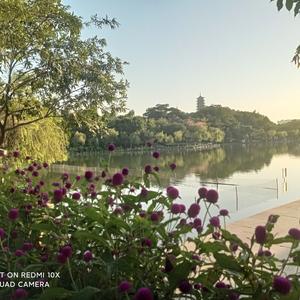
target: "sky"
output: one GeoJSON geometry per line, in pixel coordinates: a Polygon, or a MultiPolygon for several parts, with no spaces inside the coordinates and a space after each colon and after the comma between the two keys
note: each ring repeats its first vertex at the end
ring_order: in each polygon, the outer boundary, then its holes
{"type": "Polygon", "coordinates": [[[196,99],[200,93],[205,97],[207,105],[221,105],[240,110],[256,111],[266,115],[273,121],[300,118],[300,71],[290,61],[300,41],[300,17],[294,18],[293,13],[285,10],[278,12],[275,3],[268,0],[127,0],[63,0],[63,4],[70,5],[70,10],[87,19],[92,15],[115,17],[121,25],[116,29],[90,29],[84,33],[84,37],[95,35],[106,38],[108,52],[130,63],[124,68],[125,76],[129,83],[127,106],[138,114],[142,114],[148,108],[160,103],[167,103],[184,111],[191,112],[196,110],[196,99]]]}

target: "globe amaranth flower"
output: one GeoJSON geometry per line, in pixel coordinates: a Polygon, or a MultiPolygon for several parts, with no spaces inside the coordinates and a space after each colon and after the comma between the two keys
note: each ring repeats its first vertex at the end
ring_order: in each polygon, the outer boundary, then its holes
{"type": "Polygon", "coordinates": [[[181,212],[181,208],[180,204],[172,204],[171,209],[171,213],[176,214],[182,213],[181,212]]]}
{"type": "Polygon", "coordinates": [[[300,230],[296,228],[291,228],[288,232],[289,235],[296,240],[300,240],[300,230]]]}
{"type": "Polygon", "coordinates": [[[153,299],[153,294],[151,290],[150,289],[146,287],[141,287],[143,288],[139,288],[135,295],[134,299],[137,300],[153,300],[154,298],[153,299]]]}
{"type": "Polygon", "coordinates": [[[122,175],[127,176],[129,173],[129,169],[126,167],[122,169],[122,175]]]}
{"type": "Polygon", "coordinates": [[[61,264],[65,264],[66,263],[68,258],[62,253],[58,253],[57,257],[57,261],[61,264]]]}
{"type": "Polygon", "coordinates": [[[146,216],[146,211],[143,210],[139,212],[139,215],[141,218],[145,218],[146,216]]]}
{"type": "Polygon", "coordinates": [[[24,242],[23,245],[22,250],[25,251],[29,251],[33,249],[33,244],[30,242],[24,242]]]}
{"type": "Polygon", "coordinates": [[[176,169],[177,165],[175,163],[171,163],[169,166],[172,171],[174,171],[176,169]]]}
{"type": "Polygon", "coordinates": [[[83,260],[86,262],[88,262],[92,260],[93,259],[93,255],[91,251],[90,250],[86,250],[83,255],[83,260]]]}
{"type": "Polygon", "coordinates": [[[79,200],[81,198],[81,194],[78,192],[74,192],[72,195],[72,199],[75,200],[79,200]]]}
{"type": "Polygon", "coordinates": [[[146,165],[144,169],[144,172],[147,174],[151,174],[152,173],[152,169],[151,165],[146,165]]]}
{"type": "Polygon", "coordinates": [[[141,190],[140,196],[143,197],[147,197],[149,192],[148,191],[147,189],[143,187],[141,190]]]}
{"type": "Polygon", "coordinates": [[[86,180],[91,181],[93,179],[94,175],[94,173],[93,172],[88,170],[88,171],[85,172],[84,176],[86,180]]]}
{"type": "Polygon", "coordinates": [[[8,213],[8,218],[12,220],[16,220],[19,216],[19,209],[15,208],[12,208],[8,213]]]}
{"type": "Polygon", "coordinates": [[[118,291],[121,293],[125,293],[129,291],[132,287],[132,283],[126,280],[125,280],[121,282],[118,287],[118,291]]]}
{"type": "Polygon", "coordinates": [[[82,176],[78,175],[75,177],[76,181],[78,181],[82,178],[80,177],[82,176]]]}
{"type": "Polygon", "coordinates": [[[54,190],[53,195],[54,200],[56,203],[61,202],[64,196],[64,192],[63,189],[56,189],[58,190],[54,190]]]}
{"type": "Polygon", "coordinates": [[[15,256],[20,257],[24,255],[25,254],[23,250],[21,249],[17,249],[15,252],[15,256]]]}
{"type": "Polygon", "coordinates": [[[192,288],[192,286],[189,282],[188,280],[182,280],[179,284],[178,289],[179,287],[179,289],[182,293],[186,294],[190,292],[191,292],[192,288]]]}
{"type": "Polygon", "coordinates": [[[69,178],[69,174],[67,173],[63,173],[61,177],[62,177],[62,181],[63,179],[64,181],[68,179],[69,178]]]}
{"type": "Polygon", "coordinates": [[[153,168],[155,172],[159,172],[159,170],[160,170],[158,166],[156,166],[153,168]]]}
{"type": "Polygon", "coordinates": [[[180,204],[180,211],[181,213],[185,213],[186,209],[186,208],[184,204],[180,204]]]}
{"type": "Polygon", "coordinates": [[[21,288],[18,288],[14,291],[13,295],[13,299],[24,299],[28,297],[28,293],[25,289],[21,288]]]}
{"type": "Polygon", "coordinates": [[[14,152],[12,153],[13,157],[18,158],[20,155],[20,153],[17,149],[16,151],[12,151],[14,152]]]}
{"type": "Polygon", "coordinates": [[[211,217],[209,221],[212,226],[216,227],[220,227],[220,220],[218,216],[215,216],[211,217]]]}
{"type": "Polygon", "coordinates": [[[159,221],[160,217],[159,213],[157,212],[152,212],[150,216],[151,221],[155,222],[159,221]]]}
{"type": "Polygon", "coordinates": [[[202,225],[202,220],[199,218],[195,218],[193,223],[193,227],[196,228],[203,226],[202,225]]]}
{"type": "Polygon", "coordinates": [[[226,209],[221,209],[219,212],[220,216],[224,216],[224,217],[229,215],[229,211],[226,209]]]}
{"type": "Polygon", "coordinates": [[[60,249],[60,253],[64,255],[65,257],[70,258],[72,255],[72,247],[70,245],[66,245],[64,246],[60,249]]]}
{"type": "Polygon", "coordinates": [[[290,291],[292,286],[290,280],[288,278],[280,276],[275,276],[273,280],[273,289],[281,294],[285,295],[289,294],[290,291]]]}
{"type": "Polygon", "coordinates": [[[141,242],[142,246],[145,247],[149,247],[149,249],[152,245],[152,240],[148,238],[143,238],[141,242]]]}
{"type": "Polygon", "coordinates": [[[219,196],[219,195],[217,191],[213,189],[209,189],[211,190],[208,190],[206,194],[206,198],[207,202],[214,204],[217,203],[219,196]]]}
{"type": "Polygon", "coordinates": [[[255,232],[255,238],[257,243],[261,244],[261,245],[265,243],[267,238],[267,234],[265,226],[262,226],[260,225],[256,227],[255,232]]]}
{"type": "Polygon", "coordinates": [[[196,203],[194,203],[189,207],[188,211],[188,215],[190,218],[194,218],[199,214],[200,210],[200,205],[196,203]]]}
{"type": "Polygon", "coordinates": [[[216,288],[221,289],[227,288],[227,286],[224,282],[220,281],[216,283],[215,286],[216,288]]]}
{"type": "Polygon", "coordinates": [[[157,151],[156,151],[152,153],[152,156],[156,159],[158,159],[160,157],[160,153],[157,151]]]}
{"type": "Polygon", "coordinates": [[[207,192],[208,192],[207,188],[203,187],[202,187],[198,189],[198,194],[201,199],[206,198],[207,192]]]}
{"type": "Polygon", "coordinates": [[[120,173],[115,173],[112,178],[112,184],[115,186],[121,185],[123,183],[124,179],[123,175],[120,173]]]}
{"type": "Polygon", "coordinates": [[[166,192],[167,190],[167,195],[169,198],[174,200],[174,199],[178,198],[179,194],[179,193],[178,189],[174,188],[176,187],[170,186],[168,188],[167,186],[166,192]]]}
{"type": "Polygon", "coordinates": [[[115,144],[111,143],[107,146],[108,151],[113,152],[116,148],[115,144]]]}

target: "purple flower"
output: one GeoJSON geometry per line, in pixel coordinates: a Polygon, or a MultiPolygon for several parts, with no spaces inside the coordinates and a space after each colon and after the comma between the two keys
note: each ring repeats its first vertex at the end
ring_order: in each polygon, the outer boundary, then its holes
{"type": "Polygon", "coordinates": [[[75,177],[76,181],[78,181],[82,178],[80,177],[82,176],[78,175],[75,177]]]}
{"type": "Polygon", "coordinates": [[[275,276],[273,282],[273,286],[274,290],[284,295],[285,295],[289,294],[290,291],[292,286],[291,287],[291,283],[288,278],[279,276],[275,276]]]}
{"type": "Polygon", "coordinates": [[[67,259],[67,258],[63,253],[59,253],[57,256],[57,261],[61,264],[62,264],[66,263],[67,259]]]}
{"type": "Polygon", "coordinates": [[[156,152],[153,152],[152,156],[156,159],[158,159],[160,157],[160,153],[158,151],[154,151],[156,152]]]}
{"type": "Polygon", "coordinates": [[[169,198],[174,200],[174,199],[178,198],[179,194],[179,193],[178,189],[174,188],[176,187],[170,186],[165,190],[167,191],[167,195],[169,198]]]}
{"type": "Polygon", "coordinates": [[[300,230],[296,228],[291,228],[288,232],[290,236],[296,240],[300,240],[300,230]]]}
{"type": "Polygon", "coordinates": [[[227,288],[226,284],[224,282],[220,281],[216,283],[215,287],[219,289],[222,289],[227,288]]]}
{"type": "Polygon", "coordinates": [[[29,251],[33,249],[33,244],[30,242],[24,242],[22,249],[24,251],[29,251]]]}
{"type": "Polygon", "coordinates": [[[135,295],[135,300],[153,300],[153,296],[152,292],[149,288],[143,287],[139,289],[138,290],[135,295]]]}
{"type": "Polygon", "coordinates": [[[159,172],[159,170],[160,170],[158,166],[156,166],[153,168],[155,172],[159,172]]]}
{"type": "Polygon", "coordinates": [[[199,214],[200,210],[200,208],[199,204],[195,203],[194,203],[189,207],[188,211],[188,215],[190,218],[194,218],[199,214]]]}
{"type": "Polygon", "coordinates": [[[115,173],[112,178],[112,184],[115,186],[121,185],[123,183],[124,179],[123,175],[120,173],[115,173]]]}
{"type": "Polygon", "coordinates": [[[85,180],[91,181],[93,179],[94,175],[95,174],[91,171],[86,171],[84,177],[87,179],[85,180]]]}
{"type": "Polygon", "coordinates": [[[3,239],[4,238],[6,234],[4,229],[2,228],[0,228],[0,239],[3,239]]]}
{"type": "Polygon", "coordinates": [[[178,287],[181,292],[186,294],[188,293],[192,290],[192,286],[189,282],[188,280],[183,280],[180,282],[178,287]]]}
{"type": "Polygon", "coordinates": [[[265,243],[267,236],[266,228],[263,226],[257,226],[255,230],[255,238],[257,243],[261,244],[261,245],[265,243]]]}
{"type": "Polygon", "coordinates": [[[180,204],[172,204],[171,208],[171,212],[174,214],[178,214],[181,213],[181,208],[180,204]]]}
{"type": "Polygon", "coordinates": [[[186,208],[184,204],[180,204],[180,213],[185,213],[186,208]]]}
{"type": "Polygon", "coordinates": [[[64,246],[60,249],[60,253],[64,255],[65,257],[70,258],[72,255],[72,247],[70,245],[66,245],[64,246]]]}
{"type": "Polygon", "coordinates": [[[48,168],[49,164],[48,166],[48,163],[44,162],[43,165],[44,168],[48,168]]]}
{"type": "Polygon", "coordinates": [[[215,227],[220,227],[220,220],[218,216],[213,216],[215,217],[211,217],[210,220],[210,224],[215,227]]]}
{"type": "Polygon", "coordinates": [[[86,262],[88,262],[92,260],[93,259],[93,255],[91,251],[87,250],[86,250],[83,255],[83,260],[86,262]]]}
{"type": "Polygon", "coordinates": [[[145,218],[146,216],[146,211],[143,210],[139,212],[139,215],[141,218],[145,218]]]}
{"type": "Polygon", "coordinates": [[[14,292],[13,295],[13,299],[23,299],[27,298],[28,294],[28,293],[25,289],[21,288],[17,288],[14,292]]]}
{"type": "Polygon", "coordinates": [[[198,189],[198,194],[201,199],[204,198],[206,198],[207,192],[208,191],[207,188],[203,187],[202,187],[198,189]]]}
{"type": "Polygon", "coordinates": [[[123,209],[120,207],[116,207],[114,211],[114,214],[117,215],[122,215],[123,213],[123,209]]]}
{"type": "Polygon", "coordinates": [[[176,168],[177,167],[175,163],[171,163],[169,166],[172,171],[174,171],[176,168]]]}
{"type": "Polygon", "coordinates": [[[219,196],[217,191],[213,189],[211,189],[207,191],[206,198],[207,202],[215,204],[216,203],[217,203],[219,196]]]}
{"type": "Polygon", "coordinates": [[[148,238],[143,238],[141,243],[143,247],[149,247],[149,249],[152,245],[152,240],[148,238]]]}
{"type": "Polygon", "coordinates": [[[19,249],[18,248],[15,252],[15,256],[20,257],[24,255],[25,254],[23,250],[19,249]]]}
{"type": "Polygon", "coordinates": [[[198,228],[202,226],[202,220],[199,218],[195,218],[193,223],[193,227],[196,228],[198,228]]]}
{"type": "Polygon", "coordinates": [[[122,169],[122,173],[125,177],[126,176],[129,174],[129,169],[125,167],[125,168],[122,169]]]}
{"type": "Polygon", "coordinates": [[[14,220],[16,220],[19,216],[19,209],[15,208],[12,208],[8,213],[8,215],[9,219],[14,220]]]}
{"type": "Polygon", "coordinates": [[[66,181],[69,177],[69,174],[67,173],[63,173],[62,176],[62,180],[66,181]]]}
{"type": "Polygon", "coordinates": [[[116,148],[116,146],[112,143],[107,146],[108,151],[113,152],[116,148]]]}
{"type": "Polygon", "coordinates": [[[226,209],[221,209],[219,212],[220,215],[225,217],[226,216],[230,215],[229,214],[229,211],[226,209]]]}
{"type": "Polygon", "coordinates": [[[102,171],[101,176],[103,178],[107,177],[106,176],[106,172],[104,171],[102,171]]]}
{"type": "Polygon", "coordinates": [[[148,174],[152,173],[152,169],[151,165],[146,165],[144,169],[145,173],[148,174]]]}
{"type": "Polygon", "coordinates": [[[160,216],[159,216],[158,212],[152,212],[150,216],[151,221],[155,222],[159,221],[160,216]]]}
{"type": "Polygon", "coordinates": [[[141,190],[140,196],[143,197],[147,197],[148,193],[148,190],[147,189],[143,187],[141,190]]]}
{"type": "Polygon", "coordinates": [[[20,156],[20,152],[16,150],[17,151],[13,151],[13,157],[18,158],[20,156]]]}
{"type": "Polygon", "coordinates": [[[54,200],[56,203],[61,202],[63,198],[64,194],[63,190],[61,189],[56,189],[58,190],[54,190],[53,194],[54,200]]]}
{"type": "Polygon", "coordinates": [[[125,280],[121,282],[118,287],[118,291],[121,293],[125,293],[129,291],[132,287],[132,283],[128,281],[125,280]]]}
{"type": "Polygon", "coordinates": [[[74,192],[72,195],[72,199],[75,200],[79,200],[81,198],[81,194],[78,192],[74,192]]]}

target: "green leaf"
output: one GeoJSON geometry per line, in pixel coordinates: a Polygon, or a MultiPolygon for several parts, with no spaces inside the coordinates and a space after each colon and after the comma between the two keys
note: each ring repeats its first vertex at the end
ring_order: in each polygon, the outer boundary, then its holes
{"type": "Polygon", "coordinates": [[[290,11],[292,9],[294,2],[294,0],[286,0],[286,8],[290,11]]]}
{"type": "Polygon", "coordinates": [[[216,260],[216,262],[220,267],[224,269],[231,270],[235,271],[240,272],[242,271],[242,267],[239,264],[235,259],[234,257],[225,255],[226,254],[215,253],[213,254],[216,260]]]}
{"type": "Polygon", "coordinates": [[[56,229],[55,226],[51,223],[36,223],[31,225],[32,230],[34,230],[42,232],[47,232],[54,231],[55,233],[56,229]]]}
{"type": "Polygon", "coordinates": [[[49,289],[45,289],[45,291],[39,298],[39,300],[52,300],[56,299],[57,300],[64,299],[68,299],[72,294],[72,292],[63,288],[47,288],[49,289]]]}
{"type": "Polygon", "coordinates": [[[278,0],[277,3],[277,9],[280,11],[282,9],[283,5],[283,0],[278,0]]]}
{"type": "Polygon", "coordinates": [[[85,288],[74,294],[71,300],[90,300],[95,299],[94,296],[100,292],[100,290],[94,287],[91,287],[89,286],[85,288]]]}

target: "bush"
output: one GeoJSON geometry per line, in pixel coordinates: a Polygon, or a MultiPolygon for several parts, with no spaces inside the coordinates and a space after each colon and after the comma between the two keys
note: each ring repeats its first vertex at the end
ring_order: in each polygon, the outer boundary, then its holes
{"type": "Polygon", "coordinates": [[[218,193],[212,190],[208,191],[204,188],[199,189],[197,198],[191,206],[186,208],[180,198],[180,193],[174,186],[162,191],[157,186],[159,179],[153,168],[140,179],[130,178],[130,170],[113,173],[108,169],[98,175],[88,170],[83,174],[75,176],[65,173],[55,182],[47,182],[47,165],[23,159],[18,151],[5,155],[0,151],[1,161],[0,211],[2,217],[0,223],[0,244],[1,248],[0,265],[0,299],[133,299],[137,300],[168,299],[299,299],[300,291],[297,269],[300,264],[300,253],[298,249],[300,237],[299,229],[291,229],[286,237],[279,238],[272,235],[272,230],[279,216],[271,216],[264,226],[257,226],[249,245],[220,226],[220,222],[226,219],[229,212],[223,208],[217,216],[211,215],[210,208],[218,205],[218,193]],[[18,278],[14,287],[9,286],[12,280],[7,272],[35,272],[36,277],[38,273],[41,278],[30,279],[30,287],[21,282],[27,280],[18,278]],[[291,249],[287,258],[283,260],[277,258],[270,252],[273,244],[290,243],[291,249]],[[207,206],[204,219],[200,219],[199,213],[207,206]],[[293,269],[286,275],[286,266],[293,269]]]}

